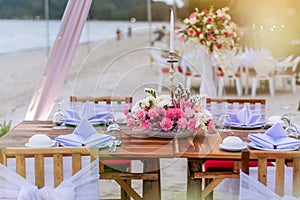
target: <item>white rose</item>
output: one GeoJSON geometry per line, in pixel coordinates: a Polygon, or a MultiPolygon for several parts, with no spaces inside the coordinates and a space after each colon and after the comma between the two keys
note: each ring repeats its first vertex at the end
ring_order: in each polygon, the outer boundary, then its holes
{"type": "Polygon", "coordinates": [[[206,26],[207,29],[211,29],[213,26],[214,25],[208,24],[206,26]]]}
{"type": "Polygon", "coordinates": [[[184,22],[184,24],[188,25],[190,22],[191,21],[187,18],[185,18],[183,22],[184,22]]]}
{"type": "Polygon", "coordinates": [[[193,25],[197,23],[197,18],[195,17],[191,19],[190,20],[190,24],[193,25]]]}

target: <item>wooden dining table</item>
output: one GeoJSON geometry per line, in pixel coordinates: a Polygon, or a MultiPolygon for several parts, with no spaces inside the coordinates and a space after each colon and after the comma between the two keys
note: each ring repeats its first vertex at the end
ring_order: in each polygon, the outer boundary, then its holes
{"type": "MultiPolygon", "coordinates": [[[[143,198],[133,192],[134,199],[147,199],[156,200],[161,199],[160,165],[159,162],[160,158],[186,158],[188,162],[188,166],[187,199],[197,199],[203,195],[203,192],[208,194],[224,179],[220,179],[216,182],[211,182],[210,186],[202,189],[202,180],[208,179],[213,175],[220,175],[224,178],[230,178],[239,177],[239,173],[241,157],[241,152],[232,152],[223,150],[218,146],[226,136],[239,136],[242,140],[247,141],[247,135],[254,132],[242,131],[218,132],[211,134],[200,132],[192,136],[172,139],[151,137],[141,134],[133,130],[123,129],[119,132],[107,133],[105,127],[97,127],[97,131],[115,136],[118,139],[122,140],[121,146],[117,148],[117,152],[110,152],[104,149],[99,151],[100,160],[138,160],[143,162],[143,173],[131,177],[134,179],[143,175],[149,175],[148,178],[143,179],[143,198]],[[234,160],[234,167],[233,171],[229,173],[209,172],[202,171],[203,163],[208,159],[217,160],[234,160]],[[149,177],[152,172],[155,172],[157,178],[149,177]]],[[[38,133],[46,134],[52,139],[60,135],[72,133],[74,129],[53,129],[54,125],[51,121],[24,121],[0,138],[0,148],[11,147],[24,147],[30,137],[38,133]]],[[[126,190],[131,192],[133,189],[128,185],[122,185],[126,190]]],[[[262,132],[265,130],[258,130],[255,132],[262,132]]]]}
{"type": "MultiPolygon", "coordinates": [[[[140,160],[143,164],[143,174],[132,174],[132,179],[138,178],[143,179],[143,193],[142,197],[132,189],[130,184],[126,184],[123,180],[119,183],[120,176],[116,176],[116,180],[124,190],[129,192],[136,199],[143,199],[156,200],[161,199],[160,169],[159,158],[174,158],[174,145],[172,139],[154,138],[140,136],[139,134],[129,130],[123,130],[119,132],[107,133],[106,130],[106,126],[102,127],[96,127],[97,131],[113,135],[118,139],[122,140],[122,144],[118,147],[116,152],[110,152],[104,149],[99,149],[99,160],[122,160],[126,159],[131,160],[140,160]]],[[[28,141],[30,137],[36,134],[46,134],[52,139],[53,139],[60,135],[72,133],[74,129],[53,129],[54,125],[51,121],[23,121],[2,137],[0,139],[0,148],[11,147],[23,147],[28,141]]],[[[105,177],[106,173],[100,175],[105,177]]]]}

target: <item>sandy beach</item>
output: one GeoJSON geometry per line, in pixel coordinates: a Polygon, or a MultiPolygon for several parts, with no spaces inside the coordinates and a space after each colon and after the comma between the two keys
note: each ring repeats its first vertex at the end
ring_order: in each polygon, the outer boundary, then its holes
{"type": "MultiPolygon", "coordinates": [[[[151,63],[148,32],[134,32],[131,38],[126,36],[117,42],[115,35],[102,42],[86,45],[80,45],[78,48],[68,76],[62,89],[60,96],[62,100],[62,110],[68,107],[69,96],[73,95],[78,96],[82,96],[125,95],[134,97],[134,101],[142,97],[144,88],[149,87],[157,88],[159,80],[159,72],[161,65],[151,63]]],[[[12,120],[13,127],[23,120],[30,102],[33,94],[43,74],[47,59],[46,51],[41,49],[25,52],[10,54],[0,55],[0,65],[1,69],[0,80],[1,87],[0,106],[0,122],[12,120]]],[[[186,199],[186,168],[187,164],[185,159],[161,159],[162,187],[162,196],[164,200],[169,200],[178,199],[182,200],[186,199]]],[[[256,98],[265,98],[267,103],[266,112],[266,118],[275,115],[281,115],[283,112],[281,105],[284,104],[293,106],[289,110],[295,114],[295,122],[300,124],[300,113],[298,109],[300,97],[300,87],[298,84],[296,94],[293,94],[290,88],[281,88],[281,84],[277,83],[275,97],[270,97],[268,91],[259,90],[256,98]]],[[[115,198],[119,190],[116,184],[112,181],[105,181],[109,184],[101,184],[101,194],[103,198],[115,198]]],[[[227,86],[225,97],[237,97],[233,89],[227,86]]],[[[133,185],[140,192],[140,181],[135,181],[133,185]]],[[[133,162],[133,168],[140,169],[140,162],[133,162]]],[[[224,199],[221,192],[216,192],[216,199],[224,199]]],[[[236,198],[236,193],[231,196],[227,196],[229,200],[236,198]]],[[[164,83],[167,87],[168,81],[166,77],[164,83]]],[[[249,96],[242,96],[242,98],[252,98],[249,96]]],[[[198,88],[195,88],[194,92],[198,92],[198,88]]],[[[184,80],[181,76],[179,80],[184,80]]],[[[217,191],[222,191],[219,187],[217,191]]],[[[166,89],[163,92],[167,93],[166,89]]]]}

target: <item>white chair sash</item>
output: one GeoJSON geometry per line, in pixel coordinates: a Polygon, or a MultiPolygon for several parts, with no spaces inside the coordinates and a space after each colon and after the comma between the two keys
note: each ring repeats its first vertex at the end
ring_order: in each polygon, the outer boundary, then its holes
{"type": "Polygon", "coordinates": [[[99,183],[99,161],[96,160],[90,163],[70,178],[65,180],[58,186],[54,188],[47,186],[39,189],[33,184],[29,181],[25,179],[4,165],[0,164],[0,199],[37,200],[57,200],[61,199],[68,200],[92,200],[100,198],[99,183]]]}

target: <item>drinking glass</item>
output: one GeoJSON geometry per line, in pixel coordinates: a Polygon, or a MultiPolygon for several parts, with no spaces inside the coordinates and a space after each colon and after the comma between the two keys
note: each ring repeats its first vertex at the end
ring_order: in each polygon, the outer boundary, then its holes
{"type": "Polygon", "coordinates": [[[289,137],[293,137],[298,138],[299,134],[293,122],[293,119],[295,115],[292,113],[288,113],[290,114],[285,114],[282,118],[283,120],[285,116],[287,120],[286,119],[287,123],[287,126],[285,130],[287,134],[289,137]]]}
{"type": "Polygon", "coordinates": [[[57,109],[57,110],[53,115],[53,123],[59,126],[62,125],[62,120],[65,119],[65,115],[61,109],[61,105],[62,101],[59,99],[58,99],[54,101],[56,105],[57,109]]]}
{"type": "Polygon", "coordinates": [[[231,130],[226,128],[225,124],[226,122],[227,120],[228,122],[229,116],[227,113],[225,113],[221,115],[218,120],[218,125],[217,123],[218,127],[218,130],[221,132],[230,132],[231,130]]]}

